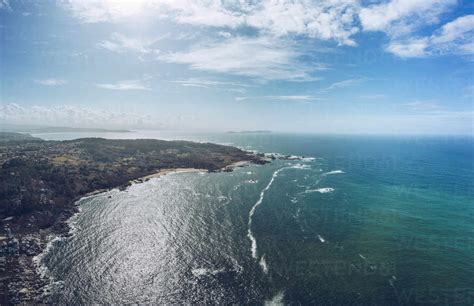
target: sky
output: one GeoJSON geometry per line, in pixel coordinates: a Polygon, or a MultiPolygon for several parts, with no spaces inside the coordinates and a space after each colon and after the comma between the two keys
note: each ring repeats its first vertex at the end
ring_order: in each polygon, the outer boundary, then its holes
{"type": "Polygon", "coordinates": [[[474,1],[452,0],[327,0],[323,1],[187,0],[0,0],[0,124],[18,124],[105,128],[210,130],[268,130],[286,132],[357,134],[417,134],[472,135],[474,122],[474,1]]]}

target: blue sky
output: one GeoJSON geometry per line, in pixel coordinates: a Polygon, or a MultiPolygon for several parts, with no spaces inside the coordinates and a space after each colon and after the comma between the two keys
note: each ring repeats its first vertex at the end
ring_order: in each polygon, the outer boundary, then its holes
{"type": "Polygon", "coordinates": [[[474,5],[473,1],[423,0],[359,1],[355,0],[295,1],[105,0],[23,1],[0,0],[1,68],[0,123],[147,129],[154,128],[216,130],[243,130],[262,129],[278,131],[324,133],[443,134],[473,134],[474,67],[474,5]]]}

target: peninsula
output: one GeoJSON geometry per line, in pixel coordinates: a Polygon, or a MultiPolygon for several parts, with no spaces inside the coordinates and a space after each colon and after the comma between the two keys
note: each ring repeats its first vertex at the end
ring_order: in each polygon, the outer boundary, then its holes
{"type": "Polygon", "coordinates": [[[268,160],[261,154],[253,154],[234,147],[207,143],[198,143],[186,141],[168,141],[144,139],[134,140],[112,140],[100,138],[86,138],[67,141],[46,141],[24,134],[0,133],[0,218],[2,224],[0,231],[0,304],[41,302],[40,295],[43,285],[32,259],[42,252],[51,236],[66,235],[70,232],[66,222],[77,210],[75,203],[79,198],[96,191],[117,188],[125,189],[133,181],[142,181],[151,175],[168,172],[172,169],[204,169],[210,172],[231,171],[233,165],[240,165],[244,162],[263,164],[268,160]]]}

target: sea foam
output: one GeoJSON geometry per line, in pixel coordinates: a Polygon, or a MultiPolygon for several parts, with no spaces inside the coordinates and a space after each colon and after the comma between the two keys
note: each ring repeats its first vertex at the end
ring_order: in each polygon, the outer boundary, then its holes
{"type": "Polygon", "coordinates": [[[330,171],[322,174],[325,175],[323,176],[337,174],[341,174],[345,173],[344,171],[340,170],[332,170],[334,171],[330,171]]]}
{"type": "Polygon", "coordinates": [[[251,242],[251,251],[252,257],[256,260],[258,259],[257,246],[257,242],[255,236],[253,235],[252,228],[253,217],[255,212],[257,208],[263,201],[265,194],[269,189],[280,172],[287,169],[308,169],[307,167],[303,167],[299,164],[281,168],[275,171],[266,187],[261,191],[259,198],[255,204],[254,204],[249,213],[248,224],[248,231],[247,235],[251,242]]]}
{"type": "Polygon", "coordinates": [[[264,305],[268,306],[272,305],[284,305],[284,301],[283,303],[284,297],[284,291],[282,291],[277,294],[270,300],[265,301],[264,304],[264,305]]]}
{"type": "Polygon", "coordinates": [[[262,268],[263,272],[266,274],[267,274],[269,269],[268,270],[268,266],[266,262],[265,255],[264,253],[261,258],[259,263],[262,268]]]}
{"type": "Polygon", "coordinates": [[[271,186],[273,183],[275,179],[282,170],[286,169],[286,166],[285,168],[281,168],[275,171],[272,176],[270,181],[267,185],[261,192],[259,198],[252,208],[251,209],[249,213],[248,226],[248,233],[247,235],[251,241],[251,249],[252,257],[257,260],[257,242],[254,236],[251,228],[253,219],[253,216],[255,212],[257,207],[262,203],[265,193],[271,186]]]}
{"type": "Polygon", "coordinates": [[[330,193],[334,191],[335,190],[334,188],[326,187],[327,188],[311,189],[304,191],[307,193],[312,193],[316,192],[324,194],[325,193],[330,193]]]}

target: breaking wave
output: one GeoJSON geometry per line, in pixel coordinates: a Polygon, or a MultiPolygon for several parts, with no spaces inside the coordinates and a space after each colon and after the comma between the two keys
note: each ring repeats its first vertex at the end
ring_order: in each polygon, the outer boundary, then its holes
{"type": "Polygon", "coordinates": [[[332,170],[334,171],[330,171],[322,174],[325,175],[323,176],[337,174],[341,174],[345,173],[344,171],[340,170],[332,170]]]}
{"type": "Polygon", "coordinates": [[[266,191],[268,191],[273,183],[275,179],[281,171],[288,169],[309,169],[309,167],[303,167],[307,165],[296,164],[292,166],[280,168],[274,172],[269,182],[265,188],[261,192],[259,198],[255,204],[254,204],[249,213],[248,224],[248,231],[247,235],[251,242],[251,251],[252,257],[256,260],[258,259],[257,246],[257,242],[255,236],[253,235],[252,228],[253,216],[257,208],[263,201],[266,191]]]}
{"type": "Polygon", "coordinates": [[[312,193],[316,192],[323,193],[330,193],[334,191],[335,190],[334,188],[326,187],[327,188],[311,189],[304,191],[307,193],[312,193]]]}

